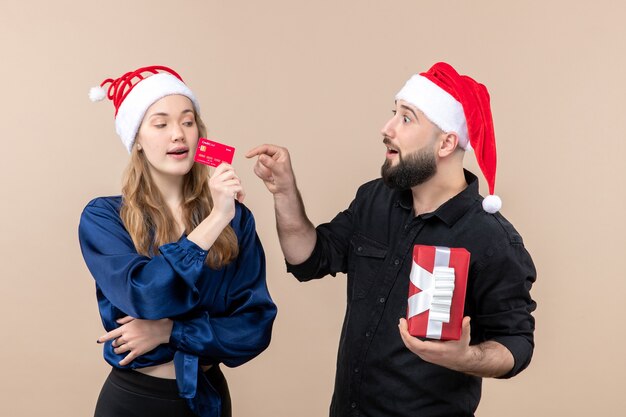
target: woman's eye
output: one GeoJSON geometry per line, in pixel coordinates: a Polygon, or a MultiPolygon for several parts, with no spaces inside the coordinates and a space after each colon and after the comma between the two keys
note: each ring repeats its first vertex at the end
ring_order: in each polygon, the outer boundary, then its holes
{"type": "Polygon", "coordinates": [[[187,127],[192,127],[194,122],[192,121],[185,121],[187,122],[183,122],[183,125],[187,127]]]}
{"type": "Polygon", "coordinates": [[[403,119],[404,123],[408,123],[412,120],[407,116],[404,116],[403,119]]]}
{"type": "Polygon", "coordinates": [[[167,125],[164,123],[157,123],[159,124],[155,124],[154,127],[158,128],[156,129],[161,129],[165,127],[167,125]]]}

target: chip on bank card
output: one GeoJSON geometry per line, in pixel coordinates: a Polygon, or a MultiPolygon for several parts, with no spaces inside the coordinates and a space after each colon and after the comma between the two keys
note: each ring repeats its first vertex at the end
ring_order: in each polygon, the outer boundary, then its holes
{"type": "Polygon", "coordinates": [[[234,156],[235,148],[230,146],[226,145],[204,138],[199,138],[198,144],[194,158],[194,161],[210,166],[215,167],[219,166],[222,162],[231,164],[234,156]]]}

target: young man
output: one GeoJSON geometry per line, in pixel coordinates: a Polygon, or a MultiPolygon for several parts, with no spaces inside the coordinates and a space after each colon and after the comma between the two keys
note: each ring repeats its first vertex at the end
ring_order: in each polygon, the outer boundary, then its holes
{"type": "Polygon", "coordinates": [[[348,276],[348,304],[339,347],[335,387],[330,416],[473,416],[479,402],[482,377],[510,378],[529,365],[533,350],[534,319],[531,314],[536,305],[529,292],[535,277],[535,268],[520,236],[509,222],[498,212],[501,202],[494,194],[484,199],[478,194],[478,178],[463,168],[463,156],[472,147],[493,194],[496,161],[495,142],[488,93],[485,87],[469,77],[460,75],[449,64],[437,63],[427,72],[412,77],[397,95],[394,115],[382,129],[383,143],[387,146],[386,159],[381,170],[382,178],[361,185],[349,208],[339,214],[330,222],[315,228],[306,216],[287,149],[272,145],[263,145],[249,151],[248,157],[259,156],[254,170],[274,196],[278,235],[290,272],[303,281],[343,272],[348,276]],[[430,245],[439,248],[464,248],[471,254],[460,340],[446,341],[412,337],[407,330],[407,299],[415,245],[430,245]]]}

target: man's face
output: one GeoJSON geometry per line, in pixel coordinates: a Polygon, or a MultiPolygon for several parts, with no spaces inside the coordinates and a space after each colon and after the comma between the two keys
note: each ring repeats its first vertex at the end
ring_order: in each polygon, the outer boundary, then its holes
{"type": "Polygon", "coordinates": [[[433,176],[437,170],[437,161],[435,151],[435,147],[442,132],[439,128],[427,119],[423,113],[413,106],[400,99],[396,104],[393,117],[387,122],[381,131],[383,138],[383,143],[387,146],[386,159],[381,169],[381,174],[384,181],[390,187],[404,190],[422,184],[433,176]]]}

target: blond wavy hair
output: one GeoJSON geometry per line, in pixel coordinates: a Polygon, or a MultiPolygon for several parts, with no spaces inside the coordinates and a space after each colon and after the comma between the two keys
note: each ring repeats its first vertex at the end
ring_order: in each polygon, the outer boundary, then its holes
{"type": "MultiPolygon", "coordinates": [[[[161,193],[152,179],[149,169],[149,164],[143,152],[139,152],[136,145],[132,147],[130,160],[123,178],[121,218],[132,239],[138,253],[149,257],[158,253],[159,246],[176,241],[180,238],[176,222],[161,193]]],[[[209,215],[213,207],[213,203],[208,183],[209,177],[208,168],[200,164],[193,164],[192,169],[184,176],[183,189],[182,216],[185,228],[185,234],[188,234],[209,215]]],[[[221,233],[208,252],[206,264],[215,270],[226,265],[236,258],[239,250],[237,237],[230,224],[221,233]]],[[[200,137],[206,137],[206,128],[200,117],[196,114],[195,119],[200,137]]]]}

